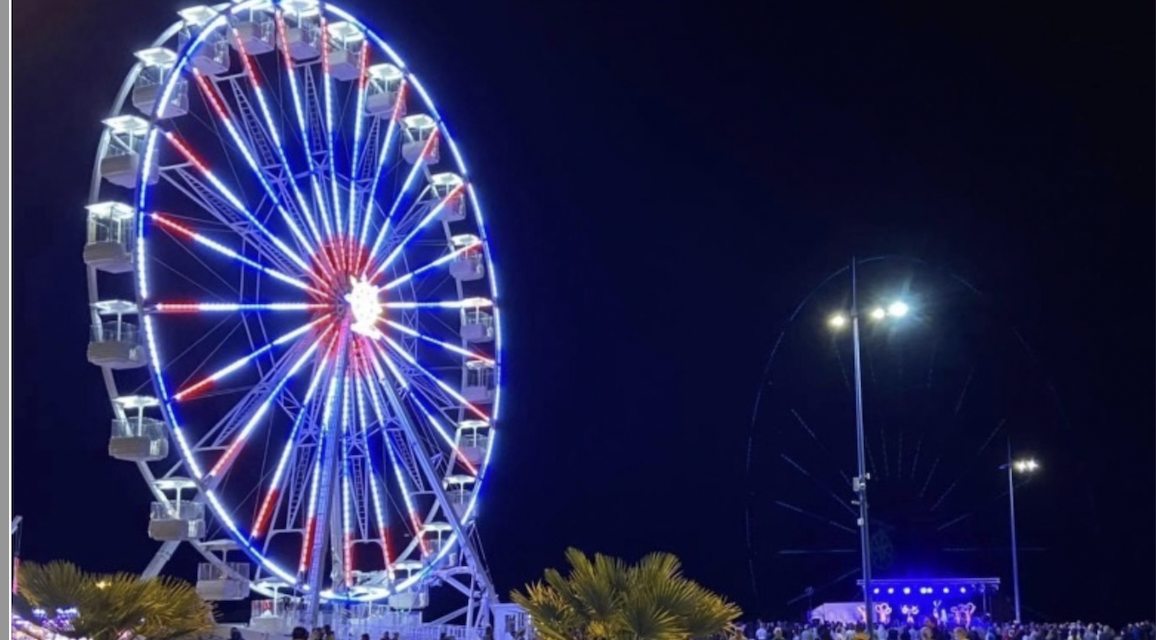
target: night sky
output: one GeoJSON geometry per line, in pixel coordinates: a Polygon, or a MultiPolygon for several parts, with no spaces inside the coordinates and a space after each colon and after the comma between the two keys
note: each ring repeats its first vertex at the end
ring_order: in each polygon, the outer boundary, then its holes
{"type": "MultiPolygon", "coordinates": [[[[1151,11],[1129,16],[1121,3],[902,3],[418,2],[353,0],[344,4],[389,40],[422,79],[455,132],[488,210],[507,330],[503,434],[483,501],[480,525],[492,576],[503,594],[559,563],[567,545],[634,558],[654,549],[676,552],[692,576],[738,600],[752,616],[797,613],[785,604],[800,585],[821,584],[840,571],[821,562],[765,563],[786,543],[771,533],[747,539],[746,510],[751,499],[791,493],[745,474],[751,413],[771,348],[800,300],[852,256],[901,255],[926,261],[928,268],[863,270],[864,289],[884,295],[906,282],[940,283],[920,270],[957,273],[982,292],[982,304],[958,295],[927,331],[962,336],[974,322],[1005,338],[1014,327],[1031,349],[960,350],[986,371],[1015,370],[1030,361],[1030,374],[989,386],[1028,392],[978,395],[974,410],[994,419],[1008,412],[1024,415],[1012,431],[1042,456],[1046,471],[1021,493],[1021,545],[1047,548],[1023,560],[1024,601],[1039,616],[1125,621],[1154,614],[1154,532],[1152,267],[1153,205],[1151,11]],[[752,553],[760,564],[757,597],[749,570],[752,553]],[[999,317],[997,329],[976,318],[999,317]]],[[[134,467],[107,457],[109,405],[97,370],[85,361],[84,205],[100,122],[133,58],[184,6],[166,2],[23,0],[14,4],[13,512],[25,516],[24,557],[73,560],[92,570],[142,570],[156,548],[146,535],[149,496],[134,467]]],[[[829,441],[851,442],[852,413],[844,387],[829,382],[831,343],[812,338],[817,354],[777,360],[776,375],[801,382],[782,403],[826,406],[810,425],[829,441]]],[[[963,501],[998,499],[999,471],[964,459],[960,474],[996,478],[959,484],[963,501]]],[[[945,572],[1010,575],[1006,559],[975,568],[935,557],[925,539],[923,563],[945,572]]],[[[1005,535],[1006,513],[999,501],[962,538],[1005,535]]],[[[850,449],[840,445],[809,463],[851,469],[850,449]]],[[[866,388],[881,423],[885,404],[886,381],[866,388]]],[[[196,556],[185,550],[169,568],[189,578],[196,556]]],[[[952,411],[954,398],[923,395],[929,411],[952,411]]],[[[774,446],[755,449],[758,470],[775,464],[774,446]]],[[[837,601],[853,595],[849,580],[823,594],[837,601]]],[[[842,279],[824,290],[833,305],[847,292],[842,279]]],[[[820,322],[821,304],[795,323],[820,322]]],[[[784,515],[780,527],[802,527],[784,515]]]]}

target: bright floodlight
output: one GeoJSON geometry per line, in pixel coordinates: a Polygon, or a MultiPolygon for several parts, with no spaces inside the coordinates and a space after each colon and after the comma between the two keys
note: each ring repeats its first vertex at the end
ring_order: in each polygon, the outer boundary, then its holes
{"type": "Polygon", "coordinates": [[[895,301],[887,309],[888,314],[894,317],[903,317],[908,313],[909,309],[908,305],[901,301],[895,301]]]}
{"type": "Polygon", "coordinates": [[[1028,459],[1026,460],[1021,460],[1017,461],[1013,464],[1014,468],[1017,472],[1033,472],[1039,469],[1038,462],[1033,459],[1028,459]]]}
{"type": "Polygon", "coordinates": [[[883,308],[877,307],[870,312],[870,317],[875,320],[881,320],[885,318],[887,313],[883,308]]]}
{"type": "Polygon", "coordinates": [[[830,326],[837,329],[842,327],[846,325],[847,320],[845,316],[841,314],[836,314],[830,318],[829,322],[830,326]]]}

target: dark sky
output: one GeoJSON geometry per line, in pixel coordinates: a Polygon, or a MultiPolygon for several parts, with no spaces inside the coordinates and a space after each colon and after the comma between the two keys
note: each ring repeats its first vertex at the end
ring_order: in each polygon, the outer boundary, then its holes
{"type": "MultiPolygon", "coordinates": [[[[659,548],[680,554],[693,576],[735,598],[753,613],[785,611],[782,600],[752,594],[744,521],[747,494],[744,464],[751,408],[773,340],[797,302],[851,255],[905,254],[945,267],[974,283],[1030,343],[1070,422],[1071,435],[1052,448],[1067,467],[1047,470],[1070,481],[1032,486],[1047,520],[1024,531],[1079,530],[1048,559],[1025,567],[1025,604],[1057,617],[1132,619],[1154,612],[1152,250],[1153,206],[1151,10],[1131,16],[1121,3],[984,3],[530,2],[353,2],[344,5],[382,33],[419,74],[453,127],[488,205],[508,331],[504,433],[480,523],[494,579],[503,593],[558,563],[566,545],[631,557],[659,548]]],[[[163,2],[20,0],[14,6],[14,512],[26,516],[25,557],[72,559],[91,569],[141,570],[155,549],[146,536],[148,495],[133,467],[106,457],[108,406],[98,374],[85,360],[84,205],[100,121],[136,51],[173,20],[177,4],[163,2]]],[[[195,560],[185,556],[174,568],[185,572],[195,560]]]]}

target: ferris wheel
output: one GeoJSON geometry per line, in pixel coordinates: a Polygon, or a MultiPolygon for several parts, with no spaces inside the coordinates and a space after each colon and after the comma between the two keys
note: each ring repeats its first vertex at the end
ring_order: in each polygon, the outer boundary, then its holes
{"type": "MultiPolygon", "coordinates": [[[[1054,386],[1025,340],[990,298],[955,272],[915,259],[893,255],[858,261],[864,313],[861,332],[862,381],[865,464],[872,491],[869,551],[876,577],[931,578],[948,575],[1007,575],[1007,477],[1001,469],[1011,451],[1068,441],[1073,434],[1054,386]],[[907,301],[897,313],[888,309],[898,301],[907,301]]],[[[764,607],[808,607],[840,592],[853,594],[862,563],[855,484],[857,453],[855,428],[854,355],[841,315],[850,305],[850,274],[845,267],[825,278],[798,303],[774,340],[756,399],[747,450],[747,537],[752,586],[764,607]]],[[[1041,529],[1022,550],[1038,558],[1047,551],[1049,535],[1041,529]]]]}
{"type": "Polygon", "coordinates": [[[164,544],[145,573],[155,575],[183,541],[204,555],[197,587],[209,600],[243,599],[251,593],[295,597],[308,612],[327,602],[372,603],[410,614],[429,606],[429,586],[448,585],[468,602],[442,619],[464,616],[470,625],[484,619],[494,594],[475,529],[479,492],[489,466],[499,405],[500,332],[492,258],[479,202],[460,153],[429,95],[394,51],[365,24],[335,5],[315,0],[247,0],[182,10],[176,23],[137,56],[104,125],[92,177],[85,258],[93,324],[87,358],[102,369],[114,413],[109,455],[137,464],[154,497],[148,535],[164,544]]]}

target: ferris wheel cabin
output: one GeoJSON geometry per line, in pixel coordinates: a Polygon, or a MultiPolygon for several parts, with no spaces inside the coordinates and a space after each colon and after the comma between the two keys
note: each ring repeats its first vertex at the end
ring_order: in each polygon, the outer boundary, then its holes
{"type": "Polygon", "coordinates": [[[439,173],[431,176],[429,189],[435,198],[435,206],[441,206],[438,216],[442,221],[449,223],[463,221],[466,217],[465,195],[461,192],[465,181],[458,175],[453,173],[439,173]]]}
{"type": "Polygon", "coordinates": [[[437,133],[437,123],[429,116],[425,114],[416,114],[402,119],[403,131],[402,156],[410,164],[415,164],[420,160],[429,165],[437,164],[440,159],[439,140],[431,140],[437,133]]]}
{"type": "MultiPolygon", "coordinates": [[[[200,46],[195,49],[189,61],[195,70],[210,76],[219,76],[228,72],[230,65],[230,49],[227,37],[223,30],[215,29],[203,39],[200,46]]],[[[180,31],[178,40],[180,49],[184,50],[187,44],[200,36],[202,31],[210,25],[219,14],[217,10],[207,6],[194,6],[178,12],[184,23],[180,31]]]]}
{"type": "Polygon", "coordinates": [[[240,47],[242,53],[253,55],[259,55],[272,52],[274,48],[276,29],[272,3],[268,3],[254,6],[248,9],[236,12],[234,16],[235,21],[233,27],[234,37],[231,43],[234,48],[240,47]]]}
{"type": "Polygon", "coordinates": [[[358,28],[347,22],[337,22],[327,25],[328,46],[327,51],[329,73],[335,79],[342,81],[348,81],[357,80],[361,75],[360,63],[361,51],[365,36],[358,28]]]}
{"type": "MultiPolygon", "coordinates": [[[[392,608],[400,610],[416,610],[423,609],[429,606],[429,592],[425,587],[394,594],[389,596],[388,603],[392,608]]],[[[394,568],[398,581],[404,581],[419,573],[423,568],[423,564],[418,561],[405,561],[397,563],[394,568]]]]}
{"type": "Polygon", "coordinates": [[[492,301],[484,298],[469,298],[463,301],[461,312],[461,337],[472,343],[486,343],[494,340],[496,329],[492,314],[486,310],[492,307],[492,301]]]}
{"type": "Polygon", "coordinates": [[[225,539],[204,542],[201,546],[210,551],[219,552],[222,558],[221,562],[203,562],[198,565],[198,576],[195,589],[202,599],[211,602],[244,600],[250,596],[250,565],[246,562],[228,562],[228,552],[239,550],[238,546],[234,541],[225,539]]]}
{"type": "Polygon", "coordinates": [[[144,410],[157,408],[160,403],[155,397],[130,395],[117,397],[114,401],[124,416],[112,418],[111,433],[108,447],[110,458],[133,462],[152,462],[165,459],[169,452],[169,443],[163,421],[157,418],[146,416],[144,410]]]}
{"type": "Polygon", "coordinates": [[[83,255],[85,263],[90,267],[108,273],[117,274],[131,272],[133,268],[133,255],[132,250],[134,235],[133,224],[135,213],[133,208],[126,204],[115,202],[102,202],[88,206],[88,236],[83,255]]]}
{"type": "Polygon", "coordinates": [[[465,363],[465,382],[461,393],[467,401],[477,404],[488,404],[493,402],[496,386],[495,365],[494,361],[472,360],[465,363]]]}
{"type": "MultiPolygon", "coordinates": [[[[135,55],[141,64],[141,69],[134,86],[132,94],[132,102],[135,108],[147,116],[151,117],[162,94],[164,85],[174,72],[177,59],[177,54],[168,48],[158,47],[135,52],[135,55]]],[[[188,83],[182,78],[178,78],[164,108],[157,111],[157,118],[170,118],[188,114],[189,104],[188,83]]]]}
{"type": "Polygon", "coordinates": [[[457,448],[462,457],[472,466],[477,467],[483,463],[487,457],[490,443],[488,422],[481,420],[462,420],[459,424],[457,431],[457,448]]]}
{"type": "MultiPolygon", "coordinates": [[[[115,185],[130,189],[135,187],[137,176],[141,167],[141,160],[150,126],[149,122],[137,116],[123,115],[107,119],[103,122],[107,130],[108,138],[99,166],[99,171],[102,178],[115,185]]],[[[149,184],[156,184],[159,179],[157,168],[157,157],[154,153],[152,171],[149,172],[149,184]]]]}
{"type": "Polygon", "coordinates": [[[473,476],[461,475],[449,475],[444,482],[444,487],[446,491],[446,497],[459,520],[464,519],[474,494],[476,480],[473,476]]]}
{"type": "Polygon", "coordinates": [[[135,324],[125,321],[125,316],[138,314],[136,303],[119,300],[98,301],[92,305],[93,326],[87,353],[89,361],[95,365],[112,369],[130,369],[142,367],[146,364],[146,356],[139,329],[135,324]]]}
{"type": "Polygon", "coordinates": [[[196,482],[191,479],[174,477],[155,480],[154,486],[163,493],[172,492],[173,498],[169,500],[152,502],[150,522],[148,532],[151,539],[161,541],[183,541],[198,540],[204,537],[206,528],[204,504],[184,499],[183,492],[197,487],[196,482]]]}
{"type": "Polygon", "coordinates": [[[471,234],[463,234],[451,237],[451,244],[457,249],[469,247],[454,259],[449,266],[450,275],[459,281],[468,282],[484,279],[486,273],[480,238],[471,234]]]}
{"type": "Polygon", "coordinates": [[[366,114],[378,118],[392,118],[396,109],[401,109],[404,114],[404,104],[399,104],[399,99],[404,78],[403,74],[396,66],[387,63],[371,65],[367,70],[368,82],[366,90],[365,105],[366,114]]]}
{"type": "Polygon", "coordinates": [[[280,46],[288,51],[291,58],[296,61],[310,60],[321,55],[321,13],[317,0],[287,0],[281,3],[284,19],[284,31],[280,40],[280,46]]]}
{"type": "Polygon", "coordinates": [[[452,531],[452,527],[449,523],[443,522],[431,522],[424,525],[423,530],[426,545],[432,555],[437,555],[448,541],[452,531]]]}

